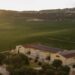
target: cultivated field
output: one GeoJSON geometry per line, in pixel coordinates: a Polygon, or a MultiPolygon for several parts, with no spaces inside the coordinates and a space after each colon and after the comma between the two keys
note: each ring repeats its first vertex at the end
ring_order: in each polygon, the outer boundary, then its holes
{"type": "Polygon", "coordinates": [[[47,45],[51,47],[54,47],[66,49],[75,49],[75,20],[71,20],[55,21],[41,21],[35,22],[29,21],[31,22],[26,22],[24,18],[23,19],[19,18],[12,18],[14,17],[6,18],[5,17],[3,18],[4,17],[0,18],[0,50],[8,50],[15,47],[17,44],[21,44],[34,43],[39,43],[47,45]]]}

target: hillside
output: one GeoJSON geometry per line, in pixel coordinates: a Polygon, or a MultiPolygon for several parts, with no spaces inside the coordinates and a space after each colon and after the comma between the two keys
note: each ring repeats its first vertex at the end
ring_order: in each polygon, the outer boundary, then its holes
{"type": "Polygon", "coordinates": [[[47,45],[51,47],[54,47],[66,49],[75,49],[75,10],[74,8],[72,9],[65,9],[58,11],[60,10],[50,10],[34,11],[24,11],[20,12],[16,11],[12,11],[0,10],[0,50],[8,50],[15,47],[18,44],[36,43],[39,43],[47,45]]]}
{"type": "Polygon", "coordinates": [[[52,20],[55,21],[53,20],[58,21],[71,19],[75,19],[75,8],[67,8],[65,9],[59,9],[51,10],[47,10],[33,11],[19,11],[21,12],[16,11],[4,10],[0,10],[0,17],[8,17],[14,19],[12,18],[25,19],[23,20],[32,19],[42,19],[46,21],[52,20]]]}

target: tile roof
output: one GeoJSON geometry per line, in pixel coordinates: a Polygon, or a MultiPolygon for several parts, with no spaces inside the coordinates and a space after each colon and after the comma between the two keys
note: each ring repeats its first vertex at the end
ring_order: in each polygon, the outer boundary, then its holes
{"type": "Polygon", "coordinates": [[[47,51],[51,52],[56,53],[60,51],[62,51],[62,49],[58,48],[53,48],[45,45],[39,44],[29,44],[27,45],[22,45],[26,48],[32,48],[40,50],[47,51]]]}
{"type": "Polygon", "coordinates": [[[61,55],[67,58],[70,58],[75,57],[75,50],[70,50],[72,51],[64,51],[60,53],[61,55]]]}
{"type": "Polygon", "coordinates": [[[54,53],[58,53],[65,57],[66,58],[70,58],[75,57],[75,50],[69,50],[71,51],[66,50],[66,51],[62,49],[58,48],[53,48],[45,45],[39,44],[25,44],[27,45],[22,45],[26,48],[32,48],[36,50],[36,49],[44,51],[48,51],[54,53]]]}

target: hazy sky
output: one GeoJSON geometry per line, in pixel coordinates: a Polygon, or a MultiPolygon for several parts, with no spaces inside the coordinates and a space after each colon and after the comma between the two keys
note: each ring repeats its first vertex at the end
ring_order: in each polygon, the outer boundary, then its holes
{"type": "Polygon", "coordinates": [[[75,0],[0,0],[0,9],[14,10],[21,10],[19,11],[24,10],[35,10],[48,9],[53,9],[62,8],[66,8],[75,7],[75,0]]]}

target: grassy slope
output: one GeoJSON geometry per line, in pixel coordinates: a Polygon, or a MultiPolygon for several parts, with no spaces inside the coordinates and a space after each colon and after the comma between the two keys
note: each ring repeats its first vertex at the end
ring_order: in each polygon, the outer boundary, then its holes
{"type": "Polygon", "coordinates": [[[75,22],[70,20],[68,21],[62,21],[58,22],[57,20],[57,22],[53,21],[49,22],[26,22],[24,21],[26,20],[17,18],[13,19],[14,18],[10,19],[11,18],[7,19],[8,18],[4,19],[1,18],[0,21],[0,50],[7,50],[14,47],[18,44],[34,43],[40,43],[48,45],[52,47],[55,47],[67,49],[75,49],[75,22]]]}

